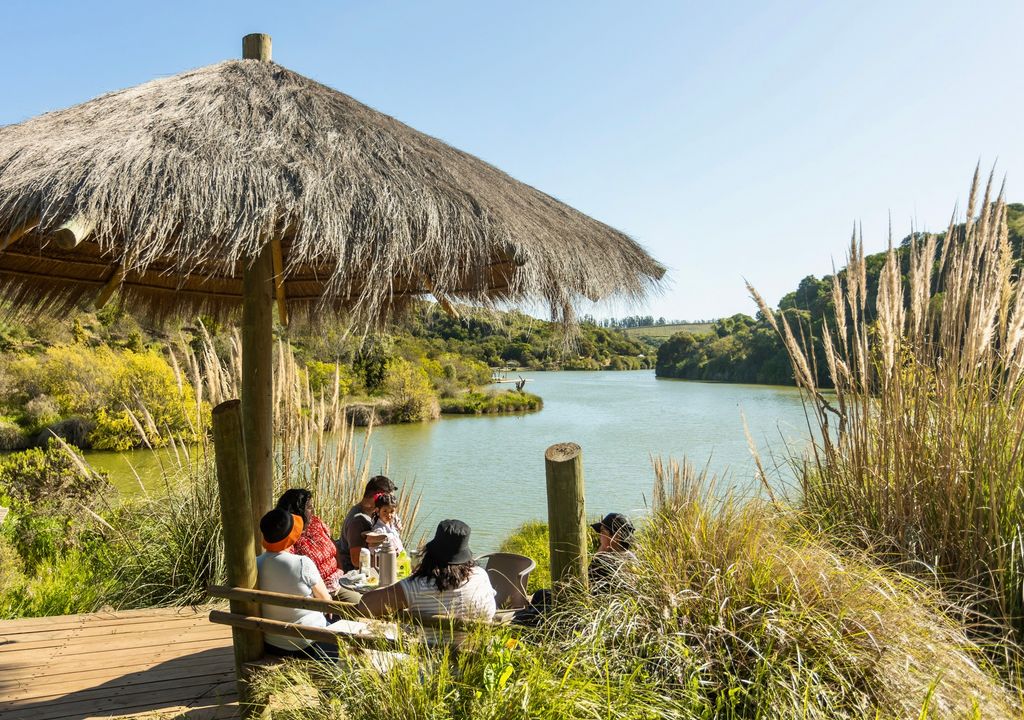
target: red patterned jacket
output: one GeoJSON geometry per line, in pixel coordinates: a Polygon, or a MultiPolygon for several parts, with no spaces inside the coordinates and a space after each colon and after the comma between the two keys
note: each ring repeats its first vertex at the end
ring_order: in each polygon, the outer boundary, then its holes
{"type": "Polygon", "coordinates": [[[317,516],[313,516],[301,535],[292,548],[294,553],[310,557],[314,562],[329,592],[334,592],[338,587],[338,580],[344,572],[338,567],[336,547],[328,528],[317,516]]]}

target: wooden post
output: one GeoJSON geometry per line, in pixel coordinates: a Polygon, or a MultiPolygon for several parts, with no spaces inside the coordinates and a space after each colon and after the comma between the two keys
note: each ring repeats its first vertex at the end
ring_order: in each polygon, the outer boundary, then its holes
{"type": "Polygon", "coordinates": [[[270,35],[259,33],[253,33],[244,36],[242,41],[243,51],[243,59],[259,60],[265,62],[271,62],[272,43],[270,35]]]}
{"type": "MultiPolygon", "coordinates": [[[[261,252],[243,268],[242,373],[241,398],[244,422],[243,427],[250,491],[253,527],[258,527],[259,519],[273,507],[273,398],[272,393],[273,371],[273,323],[274,281],[272,244],[268,241],[261,252]]],[[[243,59],[270,61],[271,41],[269,35],[251,34],[243,37],[243,59]]],[[[260,539],[257,532],[252,539],[254,550],[259,553],[260,539]]]]}
{"type": "MultiPolygon", "coordinates": [[[[230,586],[251,589],[257,587],[257,569],[252,543],[254,531],[251,512],[239,400],[228,400],[212,410],[212,426],[223,531],[227,579],[230,586]]],[[[234,628],[232,632],[240,706],[245,717],[254,717],[255,707],[246,681],[244,665],[263,657],[263,634],[257,631],[234,628]]],[[[259,616],[259,605],[253,601],[230,600],[231,612],[251,616],[259,616]]]]}
{"type": "Polygon", "coordinates": [[[561,443],[550,446],[545,453],[551,576],[554,587],[572,581],[587,584],[587,530],[584,495],[584,480],[581,447],[574,443],[561,443]]]}

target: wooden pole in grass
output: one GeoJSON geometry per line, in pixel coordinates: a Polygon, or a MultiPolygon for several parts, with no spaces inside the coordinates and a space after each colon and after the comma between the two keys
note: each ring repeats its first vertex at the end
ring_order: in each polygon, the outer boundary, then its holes
{"type": "MultiPolygon", "coordinates": [[[[252,539],[254,531],[242,428],[240,400],[228,400],[212,410],[212,427],[223,530],[227,579],[230,586],[245,589],[254,589],[257,585],[256,557],[253,551],[252,539]]],[[[240,704],[244,717],[254,717],[257,709],[249,692],[245,675],[245,665],[263,657],[263,635],[259,631],[232,628],[236,674],[240,704]]],[[[259,605],[252,601],[230,600],[231,612],[249,616],[259,616],[259,605]]]]}
{"type": "Polygon", "coordinates": [[[578,582],[586,585],[587,528],[584,495],[584,480],[581,447],[574,443],[561,443],[553,445],[546,450],[545,455],[551,578],[555,589],[568,582],[578,582]]]}
{"type": "MultiPolygon", "coordinates": [[[[272,375],[273,371],[273,308],[275,294],[272,242],[267,242],[258,255],[243,270],[242,357],[241,398],[244,422],[243,429],[250,486],[251,511],[255,528],[260,518],[273,507],[273,419],[272,375]]],[[[250,34],[243,37],[243,59],[271,62],[271,40],[268,34],[250,34]]],[[[251,541],[256,552],[260,549],[258,532],[251,541]]]]}

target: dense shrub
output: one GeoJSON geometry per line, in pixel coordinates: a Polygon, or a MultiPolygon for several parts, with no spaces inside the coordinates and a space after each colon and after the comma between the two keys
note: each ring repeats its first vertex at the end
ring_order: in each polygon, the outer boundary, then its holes
{"type": "Polygon", "coordinates": [[[97,426],[84,441],[99,449],[123,450],[140,445],[145,440],[154,445],[162,444],[168,434],[193,439],[204,430],[209,413],[197,411],[193,390],[160,354],[152,351],[115,350],[104,346],[67,345],[51,347],[38,356],[21,356],[10,362],[8,367],[16,389],[7,402],[22,400],[27,424],[37,428],[54,424],[60,418],[79,416],[90,419],[97,426]],[[136,415],[138,425],[130,418],[130,412],[136,415]]]}
{"type": "Polygon", "coordinates": [[[463,393],[455,397],[442,399],[441,404],[441,412],[452,414],[492,414],[525,412],[541,410],[543,403],[539,396],[529,393],[512,390],[501,392],[492,391],[487,393],[472,391],[463,393]]]}
{"type": "Polygon", "coordinates": [[[385,397],[389,400],[389,413],[392,422],[417,422],[436,418],[439,413],[438,401],[425,371],[402,358],[393,358],[388,364],[383,388],[385,397]]]}
{"type": "Polygon", "coordinates": [[[84,417],[72,416],[58,421],[38,433],[35,439],[35,445],[45,446],[53,436],[59,438],[70,444],[81,448],[90,447],[89,437],[96,427],[96,421],[84,417]]]}
{"type": "Polygon", "coordinates": [[[9,506],[12,512],[4,524],[28,571],[33,573],[37,566],[60,557],[75,548],[92,542],[91,522],[83,519],[87,513],[82,509],[94,504],[107,484],[105,476],[87,469],[64,448],[52,442],[47,449],[34,448],[0,457],[0,504],[9,506]]]}
{"type": "Polygon", "coordinates": [[[16,450],[24,448],[28,443],[28,438],[22,428],[16,423],[6,418],[0,418],[0,452],[4,452],[16,450]]]}
{"type": "Polygon", "coordinates": [[[25,417],[29,427],[36,429],[40,429],[60,421],[60,408],[54,400],[46,395],[40,395],[29,400],[25,407],[25,417]]]}
{"type": "Polygon", "coordinates": [[[18,507],[23,505],[34,509],[47,508],[63,509],[81,502],[91,502],[105,485],[105,476],[94,472],[85,472],[70,452],[53,441],[46,449],[34,448],[0,457],[0,490],[18,507]]]}
{"type": "Polygon", "coordinates": [[[354,392],[358,381],[357,377],[350,366],[342,363],[330,363],[311,360],[306,362],[305,367],[311,390],[314,394],[331,397],[336,390],[341,397],[348,396],[354,392]]]}

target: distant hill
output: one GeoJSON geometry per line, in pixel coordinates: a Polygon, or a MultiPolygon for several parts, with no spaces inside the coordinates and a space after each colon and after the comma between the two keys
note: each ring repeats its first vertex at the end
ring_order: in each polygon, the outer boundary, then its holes
{"type": "Polygon", "coordinates": [[[627,336],[634,339],[646,338],[663,341],[678,333],[683,332],[693,334],[701,334],[711,332],[715,323],[681,323],[628,328],[623,329],[627,336]]]}

